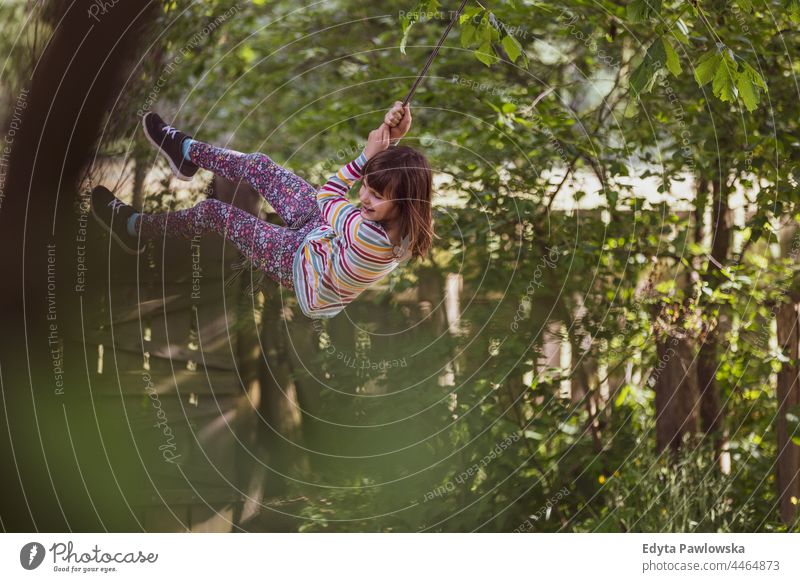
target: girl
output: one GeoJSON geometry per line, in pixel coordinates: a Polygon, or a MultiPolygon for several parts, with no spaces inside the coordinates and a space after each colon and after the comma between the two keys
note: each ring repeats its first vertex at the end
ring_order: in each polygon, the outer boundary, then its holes
{"type": "Polygon", "coordinates": [[[143,124],[147,138],[166,158],[179,179],[190,180],[200,166],[234,182],[244,180],[265,197],[287,226],[269,224],[240,209],[215,199],[203,200],[190,209],[168,213],[140,214],[100,185],[92,193],[92,211],[97,220],[126,251],[138,255],[144,248],[142,237],[177,237],[188,239],[208,231],[215,232],[231,241],[252,264],[283,286],[294,289],[303,314],[313,318],[333,317],[362,292],[394,270],[400,263],[426,255],[432,243],[432,173],[426,157],[410,147],[389,145],[405,135],[411,124],[410,108],[397,101],[378,128],[370,132],[366,147],[356,159],[342,167],[317,193],[312,186],[260,153],[246,154],[202,143],[166,124],[155,112],[144,115],[143,124]],[[358,208],[345,197],[352,185],[361,179],[358,208]]]}

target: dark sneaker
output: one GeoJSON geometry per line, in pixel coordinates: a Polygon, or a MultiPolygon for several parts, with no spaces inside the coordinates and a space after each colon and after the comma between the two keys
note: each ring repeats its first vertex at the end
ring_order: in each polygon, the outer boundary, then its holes
{"type": "Polygon", "coordinates": [[[181,145],[184,139],[192,137],[165,123],[157,113],[149,112],[143,116],[142,123],[146,137],[167,159],[172,170],[179,179],[189,182],[198,170],[198,166],[184,158],[181,145]]]}
{"type": "Polygon", "coordinates": [[[105,186],[96,186],[92,192],[91,197],[91,205],[92,213],[97,221],[122,248],[129,254],[137,255],[143,252],[146,247],[145,243],[138,237],[130,235],[127,230],[128,219],[135,213],[134,208],[117,199],[105,186]]]}

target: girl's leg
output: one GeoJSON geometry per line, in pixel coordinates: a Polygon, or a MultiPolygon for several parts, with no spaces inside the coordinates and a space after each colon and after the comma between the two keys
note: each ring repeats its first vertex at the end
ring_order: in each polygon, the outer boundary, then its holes
{"type": "Polygon", "coordinates": [[[244,181],[249,184],[265,198],[287,225],[291,225],[298,219],[306,216],[317,206],[315,189],[304,180],[279,165],[262,153],[246,154],[214,146],[194,140],[188,148],[189,158],[193,163],[233,182],[244,181]]]}
{"type": "Polygon", "coordinates": [[[296,251],[307,233],[305,229],[296,231],[262,221],[256,217],[242,210],[215,199],[208,199],[200,202],[190,209],[164,213],[140,214],[135,223],[135,229],[140,231],[142,238],[176,237],[190,240],[195,236],[214,231],[229,241],[257,268],[285,287],[293,290],[292,263],[296,251]]]}

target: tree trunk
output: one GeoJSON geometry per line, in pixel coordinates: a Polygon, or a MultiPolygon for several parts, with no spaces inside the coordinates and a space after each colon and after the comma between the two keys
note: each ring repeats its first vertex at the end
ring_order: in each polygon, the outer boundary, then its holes
{"type": "Polygon", "coordinates": [[[148,170],[150,166],[141,159],[137,157],[134,161],[134,166],[132,190],[132,205],[136,210],[141,212],[144,206],[145,195],[144,184],[148,170]]]}
{"type": "Polygon", "coordinates": [[[287,323],[284,318],[281,294],[277,292],[267,293],[263,315],[263,322],[261,332],[261,345],[264,353],[261,359],[261,376],[262,398],[261,415],[264,420],[264,443],[270,457],[270,465],[277,470],[267,472],[266,490],[271,498],[285,493],[287,482],[279,473],[290,474],[293,467],[304,467],[307,463],[307,458],[303,450],[298,444],[301,437],[302,420],[289,352],[291,348],[287,346],[287,323]]]}
{"type": "Polygon", "coordinates": [[[655,378],[656,436],[657,451],[660,453],[669,447],[675,452],[679,449],[684,435],[695,433],[697,425],[697,402],[698,394],[696,368],[689,338],[669,334],[657,342],[657,362],[651,377],[655,378]]]}
{"type": "MultiPolygon", "coordinates": [[[[715,454],[719,458],[724,447],[724,437],[722,433],[723,419],[723,411],[720,405],[719,390],[716,380],[716,372],[718,368],[718,357],[719,325],[707,325],[705,339],[700,345],[697,362],[697,374],[700,393],[700,408],[701,426],[704,433],[714,437],[715,454]]],[[[730,226],[730,216],[727,191],[723,191],[724,184],[720,179],[713,182],[712,200],[711,259],[708,267],[707,278],[715,288],[720,281],[720,265],[724,265],[728,258],[731,237],[730,226]]],[[[708,187],[705,181],[700,181],[700,188],[708,187]]],[[[702,245],[702,234],[697,242],[702,245]]]]}
{"type": "Polygon", "coordinates": [[[441,336],[447,327],[445,311],[443,303],[444,297],[443,282],[440,270],[435,267],[420,267],[418,271],[418,306],[421,319],[425,322],[423,326],[435,337],[441,336]]]}
{"type": "MultiPolygon", "coordinates": [[[[13,445],[7,436],[0,436],[0,457],[3,474],[17,476],[6,480],[9,489],[0,501],[0,512],[5,530],[94,531],[99,529],[126,530],[138,526],[129,512],[118,511],[128,503],[123,496],[133,492],[108,486],[118,481],[129,488],[126,474],[121,477],[104,460],[106,444],[86,439],[73,448],[67,434],[77,439],[93,422],[84,353],[63,348],[65,337],[81,330],[81,315],[95,308],[76,289],[75,265],[77,259],[75,202],[77,198],[79,177],[99,134],[104,116],[108,114],[129,74],[129,68],[147,48],[141,41],[141,28],[151,23],[157,5],[140,1],[120,2],[104,15],[101,26],[87,15],[93,1],[79,0],[73,4],[48,2],[48,8],[65,12],[37,62],[32,79],[24,79],[22,116],[12,144],[4,144],[10,151],[0,217],[0,230],[4,237],[0,259],[4,273],[0,283],[3,331],[0,341],[0,374],[6,393],[0,435],[14,435],[13,445]],[[82,459],[96,460],[92,463],[75,462],[76,448],[82,459]],[[37,501],[31,506],[19,502],[26,497],[37,501]],[[90,502],[96,511],[85,511],[90,502]]],[[[93,263],[93,285],[106,281],[102,267],[93,263]]],[[[123,458],[114,464],[127,472],[130,464],[123,458]]],[[[97,250],[86,243],[86,253],[97,250]]]]}
{"type": "MultiPolygon", "coordinates": [[[[800,499],[800,447],[792,441],[792,437],[800,436],[796,430],[791,433],[786,415],[790,408],[800,405],[800,368],[795,364],[784,364],[777,376],[777,395],[778,407],[776,428],[777,442],[776,479],[779,498],[779,507],[781,519],[788,524],[793,523],[798,507],[792,503],[792,497],[800,499]]],[[[798,314],[798,304],[792,303],[782,303],[777,313],[777,330],[779,349],[785,350],[785,355],[794,362],[798,357],[798,341],[800,337],[798,314]]]]}

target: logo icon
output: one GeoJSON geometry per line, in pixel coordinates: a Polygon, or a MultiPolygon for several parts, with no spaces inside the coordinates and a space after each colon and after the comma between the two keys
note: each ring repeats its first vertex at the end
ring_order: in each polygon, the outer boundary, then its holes
{"type": "Polygon", "coordinates": [[[23,546],[20,552],[20,562],[23,568],[30,570],[36,569],[43,561],[45,557],[45,549],[42,544],[35,542],[30,542],[23,546]]]}

